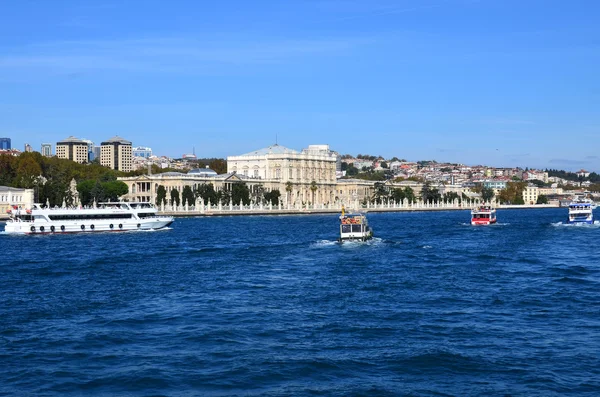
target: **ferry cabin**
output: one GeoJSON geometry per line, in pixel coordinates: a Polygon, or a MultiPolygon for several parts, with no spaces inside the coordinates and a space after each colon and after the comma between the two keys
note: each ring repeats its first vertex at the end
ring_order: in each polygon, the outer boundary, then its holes
{"type": "Polygon", "coordinates": [[[363,214],[348,214],[340,216],[340,241],[353,240],[365,241],[372,238],[372,231],[368,224],[367,219],[363,214]]]}

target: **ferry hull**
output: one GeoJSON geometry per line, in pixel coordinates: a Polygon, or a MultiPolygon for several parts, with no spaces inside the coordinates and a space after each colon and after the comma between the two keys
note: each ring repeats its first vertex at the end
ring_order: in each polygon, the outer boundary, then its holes
{"type": "Polygon", "coordinates": [[[589,220],[568,220],[567,223],[570,224],[592,224],[594,223],[593,219],[589,220]]]}
{"type": "Polygon", "coordinates": [[[366,233],[342,233],[339,239],[340,242],[349,241],[366,241],[370,239],[372,239],[373,235],[371,231],[370,231],[366,233]]]}
{"type": "Polygon", "coordinates": [[[484,220],[479,219],[475,220],[472,220],[471,223],[473,225],[489,225],[494,224],[496,223],[496,219],[490,220],[484,220]]]}
{"type": "Polygon", "coordinates": [[[5,232],[11,234],[50,234],[73,233],[110,232],[119,232],[139,230],[157,230],[165,228],[173,223],[172,217],[159,217],[151,220],[135,221],[93,222],[73,222],[69,223],[65,222],[7,222],[5,226],[5,232]]]}

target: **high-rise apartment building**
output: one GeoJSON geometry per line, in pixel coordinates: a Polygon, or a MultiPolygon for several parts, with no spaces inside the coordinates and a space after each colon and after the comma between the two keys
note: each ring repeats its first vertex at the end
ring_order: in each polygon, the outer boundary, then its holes
{"type": "Polygon", "coordinates": [[[80,139],[70,136],[70,137],[61,141],[56,143],[56,157],[61,158],[68,159],[80,163],[87,163],[89,159],[88,156],[88,144],[84,141],[80,139]]]}
{"type": "Polygon", "coordinates": [[[52,155],[52,145],[49,143],[42,143],[41,146],[41,154],[46,157],[51,157],[52,155]]]}
{"type": "Polygon", "coordinates": [[[27,143],[25,143],[24,148],[24,152],[33,152],[33,149],[31,145],[27,143]]]}
{"type": "Polygon", "coordinates": [[[106,141],[101,143],[101,147],[100,164],[109,168],[125,172],[130,172],[132,168],[132,143],[120,137],[116,136],[106,141]]]}
{"type": "Polygon", "coordinates": [[[0,138],[0,150],[10,150],[11,148],[11,138],[0,138]]]}

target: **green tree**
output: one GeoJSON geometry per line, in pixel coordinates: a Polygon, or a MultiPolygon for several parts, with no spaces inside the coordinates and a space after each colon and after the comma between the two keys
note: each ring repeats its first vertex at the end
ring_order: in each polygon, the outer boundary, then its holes
{"type": "Polygon", "coordinates": [[[202,198],[204,204],[207,205],[210,200],[211,204],[217,204],[218,200],[217,195],[212,184],[210,184],[202,183],[198,188],[196,192],[197,196],[202,198]]]}
{"type": "Polygon", "coordinates": [[[38,201],[42,203],[50,202],[49,203],[51,207],[58,206],[62,206],[63,199],[67,204],[71,204],[67,198],[68,187],[58,180],[53,179],[45,181],[47,182],[39,187],[39,194],[38,201]]]}
{"type": "Polygon", "coordinates": [[[96,180],[93,187],[90,192],[91,197],[93,203],[94,201],[97,203],[106,201],[106,198],[104,194],[104,190],[100,181],[96,180]]]}
{"type": "Polygon", "coordinates": [[[286,189],[288,199],[288,203],[290,202],[291,198],[291,194],[293,190],[293,183],[290,181],[289,180],[286,184],[285,191],[286,189]]]}
{"type": "Polygon", "coordinates": [[[179,191],[175,188],[174,187],[171,191],[171,201],[172,205],[180,206],[180,196],[179,191]]]}
{"type": "Polygon", "coordinates": [[[359,170],[352,164],[348,164],[346,170],[346,177],[350,177],[355,176],[359,173],[359,170]]]}
{"type": "Polygon", "coordinates": [[[514,181],[512,182],[508,182],[506,188],[501,190],[496,198],[502,203],[511,204],[524,204],[522,193],[526,186],[526,182],[518,182],[514,181]]]}
{"type": "Polygon", "coordinates": [[[17,159],[15,156],[4,154],[0,154],[0,186],[13,186],[16,175],[17,159]]]}
{"type": "Polygon", "coordinates": [[[227,173],[227,164],[225,160],[221,159],[215,159],[209,163],[209,167],[213,170],[219,174],[223,174],[227,173]]]}
{"type": "Polygon", "coordinates": [[[92,191],[96,185],[96,181],[92,180],[83,180],[77,184],[77,190],[79,194],[79,199],[83,205],[90,205],[93,201],[92,191]]]}
{"type": "Polygon", "coordinates": [[[111,201],[115,201],[113,202],[119,201],[119,197],[128,194],[128,187],[126,183],[119,181],[114,180],[114,181],[103,182],[101,185],[102,187],[104,196],[106,200],[111,201]]]}
{"type": "Polygon", "coordinates": [[[413,203],[416,202],[416,196],[413,189],[410,187],[405,187],[404,190],[404,194],[409,203],[413,203]]]}
{"type": "Polygon", "coordinates": [[[389,198],[389,195],[388,190],[383,182],[376,182],[374,185],[374,193],[372,199],[371,197],[371,202],[376,202],[374,203],[380,204],[389,198]]]}
{"type": "Polygon", "coordinates": [[[281,195],[280,191],[276,189],[271,191],[264,194],[264,197],[266,201],[276,207],[279,203],[279,199],[281,195]]]}
{"type": "Polygon", "coordinates": [[[424,184],[422,189],[421,192],[421,197],[424,202],[438,202],[441,198],[441,194],[440,194],[438,189],[436,188],[431,187],[430,183],[429,182],[424,184]]]}
{"type": "Polygon", "coordinates": [[[232,185],[231,198],[234,204],[239,204],[240,202],[244,205],[249,205],[250,201],[250,193],[248,188],[245,183],[236,183],[232,185]]]}
{"type": "Polygon", "coordinates": [[[448,203],[451,203],[458,199],[460,200],[460,195],[459,197],[458,193],[452,191],[450,192],[446,192],[443,196],[443,200],[448,203]]]}
{"type": "Polygon", "coordinates": [[[483,187],[481,190],[481,196],[483,201],[486,202],[490,202],[493,198],[495,194],[493,189],[489,187],[483,187]]]}
{"type": "Polygon", "coordinates": [[[16,172],[16,187],[25,188],[33,188],[35,184],[37,178],[42,174],[42,170],[40,164],[36,160],[34,156],[29,153],[23,153],[19,158],[17,165],[16,172]]]}
{"type": "Polygon", "coordinates": [[[156,203],[154,203],[158,206],[160,206],[166,203],[166,195],[167,197],[166,189],[163,185],[159,185],[157,189],[156,198],[156,203]]]}
{"type": "Polygon", "coordinates": [[[406,197],[404,190],[400,188],[395,188],[391,190],[391,199],[396,202],[402,202],[406,197]]]}
{"type": "Polygon", "coordinates": [[[189,205],[194,205],[195,201],[195,195],[191,187],[187,185],[183,187],[182,196],[182,201],[185,205],[186,202],[189,205]]]}
{"type": "Polygon", "coordinates": [[[537,200],[536,204],[548,204],[548,198],[547,196],[542,194],[543,195],[539,195],[537,200]]]}
{"type": "Polygon", "coordinates": [[[232,197],[232,193],[230,191],[226,190],[221,190],[217,192],[216,192],[215,196],[216,202],[220,201],[222,205],[228,205],[230,202],[232,197]]]}
{"type": "Polygon", "coordinates": [[[541,188],[546,186],[549,185],[540,180],[534,179],[532,180],[528,180],[528,182],[533,184],[541,188]]]}

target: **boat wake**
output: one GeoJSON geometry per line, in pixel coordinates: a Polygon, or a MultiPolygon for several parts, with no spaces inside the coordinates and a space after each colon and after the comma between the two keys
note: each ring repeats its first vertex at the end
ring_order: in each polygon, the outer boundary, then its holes
{"type": "Polygon", "coordinates": [[[555,227],[575,227],[580,228],[578,227],[589,228],[599,228],[600,226],[600,221],[596,220],[593,224],[581,223],[568,223],[560,222],[552,223],[551,225],[555,227]]]}
{"type": "Polygon", "coordinates": [[[366,241],[345,241],[341,243],[337,240],[320,240],[310,245],[319,248],[338,245],[349,247],[372,246],[376,246],[385,242],[382,238],[375,237],[371,239],[366,241]]]}
{"type": "Polygon", "coordinates": [[[320,240],[315,243],[312,244],[313,246],[318,247],[332,246],[338,244],[338,241],[324,240],[320,240]]]}

